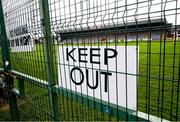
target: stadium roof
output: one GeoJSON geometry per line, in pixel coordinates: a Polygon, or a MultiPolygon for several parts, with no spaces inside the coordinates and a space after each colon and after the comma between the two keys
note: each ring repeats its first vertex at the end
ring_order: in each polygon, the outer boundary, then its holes
{"type": "Polygon", "coordinates": [[[63,39],[75,37],[82,36],[91,36],[99,34],[102,35],[109,34],[109,33],[113,34],[127,32],[134,32],[138,30],[141,31],[155,30],[161,29],[166,27],[166,29],[172,28],[172,23],[168,23],[166,19],[160,18],[158,19],[146,20],[134,22],[130,22],[126,24],[127,23],[121,24],[113,24],[102,27],[102,26],[98,28],[92,27],[88,28],[84,28],[80,30],[80,28],[73,31],[74,30],[63,32],[57,32],[58,35],[59,33],[62,39],[63,39]]]}

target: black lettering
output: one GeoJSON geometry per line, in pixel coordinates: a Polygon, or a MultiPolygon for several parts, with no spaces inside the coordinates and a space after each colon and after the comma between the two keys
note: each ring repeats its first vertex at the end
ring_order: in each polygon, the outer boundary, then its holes
{"type": "Polygon", "coordinates": [[[104,64],[107,65],[108,65],[108,58],[112,58],[117,56],[117,54],[118,54],[116,50],[110,48],[106,48],[104,52],[104,64]],[[113,53],[113,55],[109,56],[108,53],[108,51],[112,51],[113,53]]]}
{"type": "Polygon", "coordinates": [[[90,63],[100,64],[100,61],[95,61],[94,62],[93,57],[100,57],[100,48],[91,48],[90,51],[90,63]],[[94,54],[93,51],[98,51],[98,54],[94,54]]]}
{"type": "Polygon", "coordinates": [[[96,82],[95,86],[91,86],[89,83],[89,73],[87,68],[86,71],[87,84],[91,89],[96,89],[98,86],[98,71],[96,71],[96,82]]]}
{"type": "Polygon", "coordinates": [[[107,92],[108,86],[109,83],[107,82],[109,81],[108,76],[111,76],[113,74],[111,73],[105,72],[101,72],[101,74],[105,75],[105,92],[107,92]]]}
{"type": "Polygon", "coordinates": [[[81,85],[83,83],[84,79],[84,75],[81,69],[77,67],[75,67],[71,70],[70,75],[70,76],[74,84],[79,85],[81,85]],[[78,70],[81,74],[82,77],[80,81],[78,82],[75,81],[72,76],[73,75],[73,71],[76,71],[74,70],[78,70]]]}
{"type": "Polygon", "coordinates": [[[66,55],[67,61],[69,61],[69,57],[70,57],[74,60],[72,61],[76,61],[71,54],[76,48],[74,48],[69,52],[68,53],[68,48],[66,48],[67,57],[66,55]]]}
{"type": "Polygon", "coordinates": [[[79,48],[78,52],[79,50],[79,61],[81,62],[85,62],[86,64],[87,60],[86,59],[84,60],[83,61],[81,57],[83,56],[87,56],[87,53],[86,55],[85,51],[87,51],[87,48],[79,48]],[[83,49],[84,53],[82,53],[82,51],[83,49]]]}

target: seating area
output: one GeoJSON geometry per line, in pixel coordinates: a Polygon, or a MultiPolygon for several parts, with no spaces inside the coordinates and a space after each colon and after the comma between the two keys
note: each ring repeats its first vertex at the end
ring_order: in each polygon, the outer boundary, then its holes
{"type": "MultiPolygon", "coordinates": [[[[152,31],[150,36],[148,33],[149,32],[139,32],[137,36],[137,33],[133,32],[129,33],[127,33],[127,41],[135,41],[137,38],[140,42],[140,40],[143,41],[150,40],[150,37],[152,41],[155,40],[160,40],[161,39],[161,35],[162,35],[160,31],[152,31]],[[138,39],[137,37],[138,35],[138,39]]],[[[125,40],[125,34],[119,34],[118,37],[119,42],[120,41],[125,40]]]]}

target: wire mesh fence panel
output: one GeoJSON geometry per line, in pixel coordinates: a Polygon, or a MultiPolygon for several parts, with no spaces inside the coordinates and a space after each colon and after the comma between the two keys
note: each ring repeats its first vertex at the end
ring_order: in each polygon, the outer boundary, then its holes
{"type": "MultiPolygon", "coordinates": [[[[179,55],[180,51],[178,47],[180,46],[179,37],[179,24],[178,20],[180,19],[179,6],[180,1],[174,0],[164,0],[160,1],[156,0],[150,1],[143,0],[131,1],[123,0],[119,1],[101,0],[94,0],[90,1],[84,0],[76,0],[72,1],[60,0],[50,0],[49,2],[51,22],[51,29],[54,37],[55,51],[58,54],[56,58],[56,65],[58,65],[58,84],[61,89],[60,92],[69,98],[74,99],[91,107],[109,114],[109,116],[105,120],[111,120],[112,116],[116,116],[116,120],[124,117],[125,120],[131,119],[131,114],[154,121],[163,119],[170,120],[179,120],[179,55]],[[120,111],[114,111],[113,108],[114,108],[120,111]],[[73,98],[74,94],[78,98],[73,98]],[[117,51],[117,55],[113,52],[117,51]],[[104,78],[103,72],[106,74],[104,78]],[[99,102],[99,106],[95,104],[99,102]],[[121,114],[124,112],[129,114],[121,114]],[[110,51],[106,49],[112,49],[110,51]],[[107,77],[108,81],[105,80],[107,77]]],[[[81,105],[78,111],[82,111],[81,115],[87,120],[86,115],[83,115],[86,107],[81,105]]],[[[104,115],[99,115],[95,112],[93,113],[98,116],[95,120],[99,117],[104,120],[104,115]]],[[[71,111],[73,105],[70,103],[65,102],[71,111]]],[[[76,116],[76,114],[70,113],[66,116],[76,116]]]]}
{"type": "Polygon", "coordinates": [[[180,99],[179,95],[180,89],[180,10],[180,0],[81,0],[2,0],[3,10],[7,34],[10,47],[10,56],[11,72],[24,79],[25,97],[17,100],[18,107],[21,120],[59,120],[76,121],[84,120],[88,121],[99,120],[109,121],[124,120],[140,120],[161,121],[165,120],[176,121],[180,121],[180,99]]]}
{"type": "MultiPolygon", "coordinates": [[[[45,66],[46,63],[45,58],[45,53],[43,45],[43,38],[42,27],[40,22],[39,9],[39,0],[12,0],[8,1],[4,0],[2,2],[3,4],[5,21],[7,34],[9,42],[10,48],[11,73],[12,72],[26,78],[24,86],[25,88],[25,98],[16,100],[18,101],[18,105],[20,117],[20,120],[53,120],[49,103],[49,93],[47,87],[48,81],[46,76],[47,74],[45,66]],[[42,84],[46,84],[46,87],[41,87],[36,83],[42,84]]],[[[18,86],[18,82],[15,82],[15,86],[18,86]]]]}
{"type": "Polygon", "coordinates": [[[42,28],[40,22],[38,1],[30,0],[25,0],[21,1],[18,0],[14,1],[4,1],[4,10],[6,26],[7,33],[9,41],[11,53],[11,58],[12,70],[13,70],[36,77],[42,79],[46,79],[45,73],[45,69],[44,65],[45,61],[44,51],[42,43],[40,44],[41,39],[42,41],[43,35],[41,30],[42,28]]]}
{"type": "Polygon", "coordinates": [[[18,103],[20,116],[20,120],[24,121],[27,120],[31,120],[29,121],[36,120],[46,120],[51,121],[53,120],[52,115],[50,111],[49,101],[48,97],[48,92],[47,88],[43,88],[37,85],[27,82],[25,82],[26,92],[25,91],[26,97],[22,99],[18,99],[18,103]]]}

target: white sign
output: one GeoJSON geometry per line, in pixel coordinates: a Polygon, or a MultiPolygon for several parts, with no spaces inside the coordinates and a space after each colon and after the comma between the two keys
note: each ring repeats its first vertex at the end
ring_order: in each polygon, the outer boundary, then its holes
{"type": "Polygon", "coordinates": [[[34,51],[34,46],[30,45],[25,45],[27,46],[21,46],[11,47],[11,52],[30,52],[34,51]]]}
{"type": "Polygon", "coordinates": [[[99,46],[60,46],[58,53],[58,74],[59,86],[72,91],[76,92],[108,102],[131,109],[136,110],[137,108],[137,85],[138,63],[138,52],[137,54],[138,48],[135,46],[127,46],[127,48],[124,46],[108,46],[110,47],[103,46],[97,47],[99,46]],[[127,99],[127,105],[125,104],[127,99]]]}

